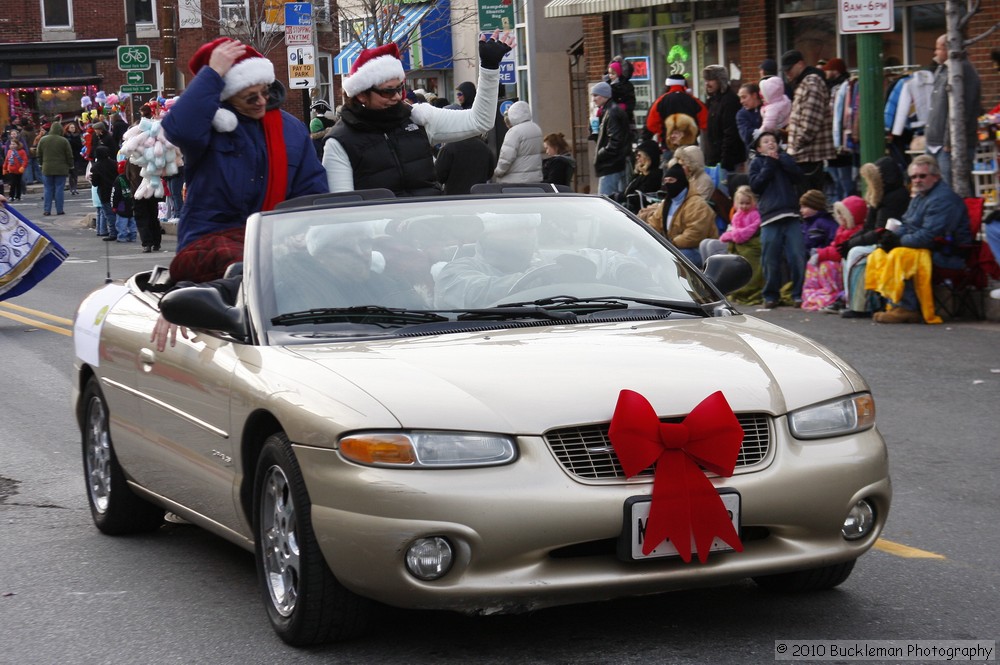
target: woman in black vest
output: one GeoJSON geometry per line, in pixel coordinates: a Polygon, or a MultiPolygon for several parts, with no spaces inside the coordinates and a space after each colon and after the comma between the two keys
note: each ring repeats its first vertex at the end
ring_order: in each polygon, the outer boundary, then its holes
{"type": "Polygon", "coordinates": [[[399,196],[420,196],[442,193],[435,177],[432,146],[480,135],[492,129],[495,120],[501,58],[512,48],[513,36],[509,34],[499,42],[497,31],[490,40],[480,40],[479,92],[471,110],[441,109],[428,104],[409,105],[405,100],[405,75],[396,43],[362,51],[344,82],[344,91],[349,97],[340,114],[341,120],[330,132],[324,148],[323,159],[331,192],[378,188],[387,188],[399,196]]]}

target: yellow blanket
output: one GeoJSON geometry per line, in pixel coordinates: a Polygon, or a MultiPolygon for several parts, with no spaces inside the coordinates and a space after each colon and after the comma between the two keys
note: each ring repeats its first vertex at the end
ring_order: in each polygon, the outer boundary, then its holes
{"type": "Polygon", "coordinates": [[[924,321],[929,324],[942,324],[942,319],[936,314],[931,281],[932,267],[932,256],[930,250],[898,247],[887,253],[879,247],[869,255],[865,275],[865,289],[876,291],[897,305],[902,297],[905,280],[911,279],[919,302],[924,321]]]}

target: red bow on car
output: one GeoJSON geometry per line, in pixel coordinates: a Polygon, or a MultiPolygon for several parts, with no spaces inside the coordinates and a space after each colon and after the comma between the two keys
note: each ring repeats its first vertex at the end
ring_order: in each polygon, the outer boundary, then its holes
{"type": "Polygon", "coordinates": [[[649,518],[642,552],[647,555],[666,539],[670,540],[684,561],[690,563],[692,539],[702,564],[706,561],[712,541],[718,537],[739,552],[743,547],[721,498],[702,468],[724,477],[732,476],[743,438],[743,429],[721,391],[713,393],[696,406],[681,423],[662,423],[646,398],[632,390],[621,390],[610,425],[609,438],[628,478],[656,463],[649,518]]]}

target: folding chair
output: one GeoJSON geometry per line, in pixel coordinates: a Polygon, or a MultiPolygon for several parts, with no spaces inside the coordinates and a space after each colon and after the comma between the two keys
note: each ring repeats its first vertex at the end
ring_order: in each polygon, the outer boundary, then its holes
{"type": "Polygon", "coordinates": [[[969,212],[970,226],[972,241],[957,248],[966,258],[966,266],[961,269],[950,269],[934,266],[932,283],[935,288],[935,299],[938,309],[952,318],[960,317],[964,313],[968,313],[978,320],[985,320],[984,292],[988,285],[990,277],[1000,278],[1000,268],[990,252],[988,245],[982,241],[980,233],[983,219],[984,200],[980,198],[966,198],[965,202],[969,212]]]}

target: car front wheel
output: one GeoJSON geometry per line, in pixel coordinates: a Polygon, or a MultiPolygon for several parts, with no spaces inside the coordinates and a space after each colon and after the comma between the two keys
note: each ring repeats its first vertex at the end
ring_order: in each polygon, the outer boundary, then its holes
{"type": "Polygon", "coordinates": [[[83,419],[82,442],[83,462],[88,501],[95,524],[101,532],[112,536],[156,530],[163,522],[163,510],[139,498],[129,488],[113,447],[109,427],[109,414],[106,402],[96,378],[91,378],[86,385],[83,395],[83,419]]]}
{"type": "Polygon", "coordinates": [[[852,560],[842,563],[818,568],[773,575],[761,576],[753,578],[757,585],[770,591],[785,592],[807,592],[824,590],[834,588],[848,579],[857,561],[852,560]]]}
{"type": "Polygon", "coordinates": [[[258,578],[270,622],[277,633],[285,642],[297,647],[346,639],[362,632],[371,610],[371,602],[356,595],[342,586],[330,571],[320,549],[311,524],[311,504],[296,460],[286,435],[278,433],[266,439],[258,459],[254,487],[254,533],[258,578]]]}

